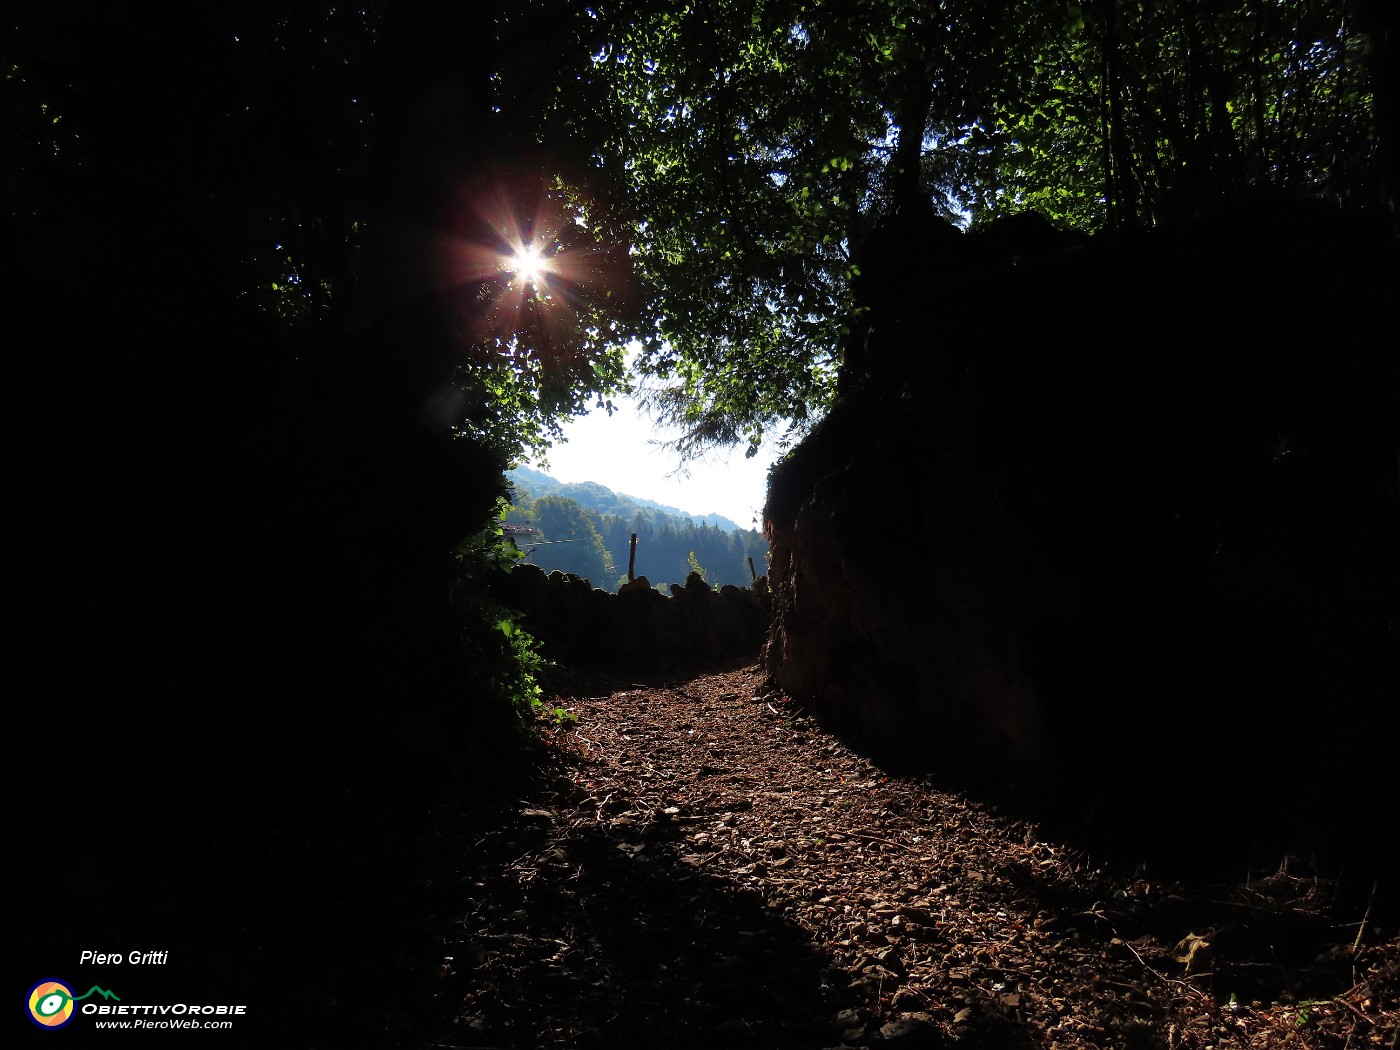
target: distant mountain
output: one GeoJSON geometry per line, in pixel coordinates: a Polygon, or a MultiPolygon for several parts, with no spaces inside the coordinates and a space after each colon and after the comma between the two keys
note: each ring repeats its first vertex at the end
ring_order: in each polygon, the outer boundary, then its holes
{"type": "Polygon", "coordinates": [[[522,485],[535,498],[548,495],[564,496],[597,513],[631,518],[639,511],[655,511],[689,520],[696,524],[704,523],[731,532],[753,531],[719,514],[695,514],[651,500],[616,492],[596,482],[564,483],[546,474],[528,467],[520,467],[506,473],[509,479],[522,485]]]}
{"type": "Polygon", "coordinates": [[[565,483],[528,467],[509,472],[507,477],[516,490],[507,521],[517,526],[531,525],[532,536],[520,533],[517,541],[527,561],[549,571],[573,572],[605,590],[615,590],[628,579],[629,565],[666,594],[669,585],[684,582],[691,571],[699,571],[711,586],[748,586],[757,573],[767,571],[768,543],[757,531],[743,529],[721,515],[696,515],[652,501],[621,494],[595,482],[565,483]]]}

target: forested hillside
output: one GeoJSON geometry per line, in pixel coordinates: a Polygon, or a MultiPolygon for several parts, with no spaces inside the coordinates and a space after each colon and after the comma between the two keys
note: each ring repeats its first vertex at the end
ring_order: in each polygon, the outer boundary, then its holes
{"type": "Polygon", "coordinates": [[[523,485],[533,496],[556,495],[567,496],[580,504],[601,514],[610,514],[621,517],[630,517],[639,511],[647,512],[656,511],[704,525],[711,524],[728,531],[738,531],[745,527],[718,513],[696,513],[626,493],[617,492],[596,482],[562,482],[546,474],[528,467],[519,466],[507,472],[507,478],[513,485],[523,485]]]}
{"type": "Polygon", "coordinates": [[[715,523],[698,522],[680,512],[672,513],[592,482],[560,484],[544,475],[513,471],[512,504],[505,521],[533,531],[513,533],[526,561],[546,569],[573,573],[589,580],[594,586],[614,591],[627,580],[632,534],[637,536],[635,575],[643,575],[664,591],[670,583],[683,583],[689,573],[698,570],[710,585],[749,585],[754,575],[766,574],[767,544],[754,530],[728,530],[715,523]]]}

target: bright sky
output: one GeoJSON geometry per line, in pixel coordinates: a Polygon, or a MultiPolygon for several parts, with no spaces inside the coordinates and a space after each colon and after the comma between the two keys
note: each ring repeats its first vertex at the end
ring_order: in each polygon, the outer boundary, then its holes
{"type": "Polygon", "coordinates": [[[647,411],[631,398],[615,396],[612,416],[598,410],[563,427],[567,442],[555,445],[549,452],[547,467],[533,460],[528,465],[563,482],[594,481],[620,493],[651,500],[701,516],[718,512],[742,526],[761,530],[761,510],[766,497],[767,470],[779,453],[766,445],[753,459],[745,459],[742,447],[709,454],[704,460],[690,463],[679,474],[677,454],[655,443],[672,435],[657,429],[647,411]]]}

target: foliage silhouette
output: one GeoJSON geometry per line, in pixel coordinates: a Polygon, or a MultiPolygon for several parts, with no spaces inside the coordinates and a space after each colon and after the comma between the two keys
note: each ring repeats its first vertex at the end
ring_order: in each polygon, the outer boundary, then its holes
{"type": "MultiPolygon", "coordinates": [[[[641,342],[641,368],[663,381],[651,398],[664,417],[687,428],[676,447],[685,456],[716,443],[757,442],[775,426],[800,435],[825,411],[862,335],[850,284],[873,255],[861,245],[882,227],[909,241],[907,266],[938,268],[919,232],[939,218],[981,223],[1031,208],[1082,233],[1167,224],[1245,194],[1307,195],[1354,205],[1394,200],[1394,14],[1382,4],[1358,2],[1209,5],[1186,0],[1152,4],[1019,2],[1002,6],[947,0],[931,7],[902,0],[714,0],[688,7],[591,4],[561,26],[533,64],[501,74],[506,107],[537,115],[542,140],[568,143],[610,188],[608,232],[629,242],[643,287],[637,326],[596,333],[598,346],[641,342]],[[571,86],[552,95],[538,89],[541,81],[571,86]]],[[[945,294],[939,310],[957,312],[957,298],[945,294]]]]}

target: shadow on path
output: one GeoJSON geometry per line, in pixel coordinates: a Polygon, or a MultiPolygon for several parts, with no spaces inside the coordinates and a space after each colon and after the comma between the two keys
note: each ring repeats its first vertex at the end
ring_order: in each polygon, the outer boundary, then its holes
{"type": "Polygon", "coordinates": [[[805,932],[766,906],[762,895],[705,871],[712,854],[696,852],[679,838],[674,821],[659,811],[646,820],[636,802],[609,797],[595,814],[569,810],[526,810],[515,824],[477,842],[467,888],[467,912],[446,951],[451,972],[440,999],[465,1006],[428,1045],[447,1047],[573,1047],[642,1046],[811,1047],[839,1041],[828,1019],[837,1011],[837,990],[825,985],[830,961],[813,946],[805,932]]]}

